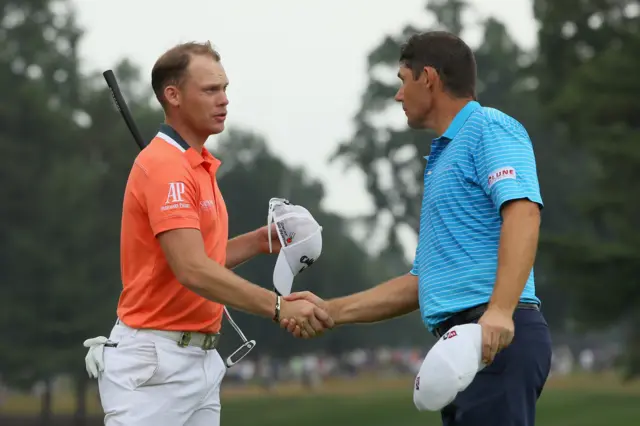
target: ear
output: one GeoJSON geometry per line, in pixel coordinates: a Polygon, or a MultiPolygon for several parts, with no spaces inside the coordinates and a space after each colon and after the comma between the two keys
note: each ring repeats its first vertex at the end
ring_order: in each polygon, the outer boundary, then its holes
{"type": "Polygon", "coordinates": [[[178,88],[174,85],[169,85],[165,87],[164,92],[164,96],[167,103],[172,106],[177,107],[180,105],[180,92],[178,88]]]}
{"type": "Polygon", "coordinates": [[[431,89],[436,87],[439,83],[439,76],[437,72],[434,68],[430,66],[426,66],[423,70],[424,82],[427,88],[431,89]]]}
{"type": "Polygon", "coordinates": [[[440,75],[436,69],[432,67],[425,67],[423,72],[427,75],[428,87],[430,89],[434,89],[442,86],[442,80],[440,79],[440,75]]]}

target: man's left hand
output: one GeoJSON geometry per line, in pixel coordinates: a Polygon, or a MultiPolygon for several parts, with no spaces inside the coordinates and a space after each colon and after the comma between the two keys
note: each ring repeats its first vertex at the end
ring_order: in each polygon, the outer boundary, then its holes
{"type": "Polygon", "coordinates": [[[270,253],[277,254],[279,253],[281,248],[281,244],[278,236],[276,226],[274,222],[273,224],[267,225],[257,229],[256,231],[258,238],[258,242],[261,253],[268,254],[270,253]],[[269,227],[271,227],[271,233],[270,238],[271,242],[271,246],[272,252],[269,251],[269,227]]]}
{"type": "Polygon", "coordinates": [[[481,325],[482,331],[482,354],[483,362],[486,366],[493,361],[498,352],[507,347],[513,340],[515,330],[512,313],[495,307],[490,306],[477,323],[481,325]]]}

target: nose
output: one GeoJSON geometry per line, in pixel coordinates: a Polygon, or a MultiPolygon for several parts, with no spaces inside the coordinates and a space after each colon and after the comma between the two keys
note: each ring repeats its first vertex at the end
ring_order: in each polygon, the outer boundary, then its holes
{"type": "Polygon", "coordinates": [[[220,106],[225,106],[225,107],[229,104],[229,100],[226,92],[224,92],[221,94],[220,101],[220,106]]]}
{"type": "Polygon", "coordinates": [[[403,87],[400,87],[394,97],[394,100],[397,102],[402,102],[404,98],[404,92],[403,87]]]}

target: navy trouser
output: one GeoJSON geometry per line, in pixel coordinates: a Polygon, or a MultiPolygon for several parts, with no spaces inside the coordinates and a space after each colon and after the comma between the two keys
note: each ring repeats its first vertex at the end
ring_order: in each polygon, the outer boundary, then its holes
{"type": "Polygon", "coordinates": [[[534,426],[536,405],[550,371],[551,355],[551,339],[547,323],[540,311],[529,309],[517,309],[514,314],[515,333],[513,341],[509,346],[498,353],[493,362],[478,373],[469,387],[459,394],[453,402],[442,410],[443,426],[534,426]]]}

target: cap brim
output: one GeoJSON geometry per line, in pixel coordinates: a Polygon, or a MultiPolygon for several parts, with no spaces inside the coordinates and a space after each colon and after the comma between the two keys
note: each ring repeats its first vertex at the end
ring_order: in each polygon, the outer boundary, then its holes
{"type": "Polygon", "coordinates": [[[429,352],[423,363],[416,379],[416,384],[413,397],[416,408],[420,411],[439,411],[452,402],[458,394],[459,388],[459,384],[455,373],[445,359],[439,359],[429,352]]]}
{"type": "Polygon", "coordinates": [[[273,276],[273,281],[274,287],[279,294],[283,296],[287,296],[291,293],[294,277],[290,267],[285,256],[285,252],[281,251],[278,256],[274,269],[273,276]]]}
{"type": "Polygon", "coordinates": [[[471,323],[453,327],[430,349],[424,360],[416,379],[416,385],[414,389],[414,403],[419,410],[438,411],[454,401],[459,392],[464,391],[471,383],[479,370],[483,369],[482,358],[482,331],[480,325],[471,323]]]}

